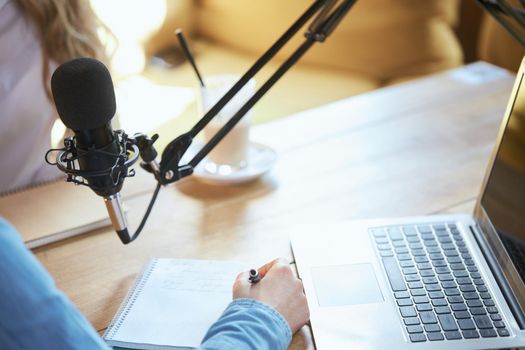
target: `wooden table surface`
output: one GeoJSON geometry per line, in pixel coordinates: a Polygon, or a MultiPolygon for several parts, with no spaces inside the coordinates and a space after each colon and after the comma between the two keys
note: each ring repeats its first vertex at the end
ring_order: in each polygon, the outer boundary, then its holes
{"type": "MultiPolygon", "coordinates": [[[[205,185],[191,178],[162,189],[146,228],[139,239],[128,246],[122,245],[113,231],[107,228],[79,237],[36,249],[35,254],[56,280],[58,287],[64,291],[99,331],[103,331],[115,313],[136,275],[150,257],[238,260],[260,264],[281,255],[292,259],[287,229],[296,223],[415,215],[472,210],[514,79],[512,75],[486,65],[479,64],[354,97],[253,128],[252,138],[273,147],[279,153],[279,160],[272,172],[252,183],[230,187],[220,187],[205,185]]],[[[150,194],[144,194],[127,201],[132,229],[142,216],[150,194]]],[[[314,344],[307,326],[293,338],[291,349],[312,349],[314,344]]]]}

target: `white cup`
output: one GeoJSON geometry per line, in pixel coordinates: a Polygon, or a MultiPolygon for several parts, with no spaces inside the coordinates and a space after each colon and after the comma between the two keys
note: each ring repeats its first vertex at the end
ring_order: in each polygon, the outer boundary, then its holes
{"type": "MultiPolygon", "coordinates": [[[[207,156],[208,165],[206,168],[214,172],[228,173],[246,166],[249,147],[249,132],[251,124],[251,111],[248,111],[229,133],[221,140],[207,156]]],[[[204,129],[204,142],[207,143],[231,118],[248,100],[255,92],[255,82],[252,78],[224,107],[209,123],[204,129]]],[[[220,98],[239,80],[239,76],[233,75],[216,75],[205,78],[206,87],[201,87],[201,110],[203,114],[213,107],[220,98]]]]}

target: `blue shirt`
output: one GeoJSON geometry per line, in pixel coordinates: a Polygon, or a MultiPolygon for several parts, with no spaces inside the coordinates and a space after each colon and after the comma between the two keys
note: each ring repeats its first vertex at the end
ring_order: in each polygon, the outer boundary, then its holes
{"type": "MultiPolygon", "coordinates": [[[[26,249],[18,234],[6,221],[0,218],[0,348],[5,349],[109,349],[91,325],[62,292],[57,289],[51,277],[30,251],[26,249]]],[[[209,329],[199,349],[204,350],[236,349],[240,350],[257,349],[286,349],[290,343],[292,334],[288,324],[276,310],[267,305],[252,299],[237,299],[230,304],[219,319],[209,329]]]]}

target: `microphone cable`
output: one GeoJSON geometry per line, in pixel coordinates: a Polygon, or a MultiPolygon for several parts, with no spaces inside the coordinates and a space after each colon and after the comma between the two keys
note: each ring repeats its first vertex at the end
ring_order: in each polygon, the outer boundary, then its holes
{"type": "Polygon", "coordinates": [[[149,203],[146,211],[142,219],[142,220],[134,234],[130,238],[127,228],[123,231],[117,232],[123,243],[127,244],[134,241],[140,234],[145,225],[146,222],[150,214],[156,200],[161,187],[161,183],[157,181],[157,184],[151,199],[149,203]]]}
{"type": "MultiPolygon", "coordinates": [[[[117,170],[117,183],[122,175],[123,166],[125,171],[124,177],[130,176],[134,176],[135,172],[132,168],[128,175],[127,168],[128,164],[136,161],[138,154],[135,149],[136,156],[130,159],[122,161],[122,155],[128,155],[125,140],[121,145],[123,150],[119,155],[115,155],[98,150],[93,150],[71,157],[67,156],[73,154],[72,149],[76,149],[73,142],[65,141],[65,148],[57,148],[49,149],[45,155],[45,161],[50,165],[59,167],[59,169],[67,174],[67,181],[72,182],[78,185],[82,185],[90,187],[86,181],[86,177],[110,176],[114,182],[113,173],[117,170]],[[97,153],[111,156],[115,156],[116,160],[114,165],[108,169],[97,171],[82,171],[76,168],[74,162],[79,160],[82,157],[86,157],[90,153],[97,153]],[[56,159],[58,160],[54,162],[49,160],[49,154],[53,152],[60,152],[56,159]],[[82,181],[77,180],[79,175],[82,179],[82,181]]],[[[138,238],[144,227],[155,203],[162,184],[157,180],[157,184],[143,217],[136,231],[130,236],[127,228],[117,232],[121,241],[125,244],[132,242],[138,238]]]]}

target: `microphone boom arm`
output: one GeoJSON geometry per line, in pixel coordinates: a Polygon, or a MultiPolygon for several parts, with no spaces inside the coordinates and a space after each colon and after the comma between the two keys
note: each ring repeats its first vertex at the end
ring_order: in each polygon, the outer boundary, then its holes
{"type": "MultiPolygon", "coordinates": [[[[505,0],[477,0],[478,4],[482,7],[516,40],[523,46],[525,47],[525,10],[510,4],[505,0]]],[[[519,4],[523,7],[525,7],[525,0],[519,0],[519,4]]]]}
{"type": "Polygon", "coordinates": [[[253,65],[215,105],[200,119],[192,129],[176,138],[167,145],[162,154],[158,170],[153,170],[154,166],[147,166],[146,169],[154,173],[158,181],[163,185],[175,182],[184,177],[192,174],[194,169],[207,155],[235,126],[242,118],[293,65],[317,42],[324,42],[352,7],[357,0],[344,0],[333,10],[338,0],[316,0],[305,12],[253,65]],[[308,21],[317,13],[317,17],[313,20],[305,34],[305,40],[275,72],[208,142],[186,165],[180,165],[180,161],[191,144],[193,139],[222,109],[244,86],[247,82],[257,74],[308,21]]]}

